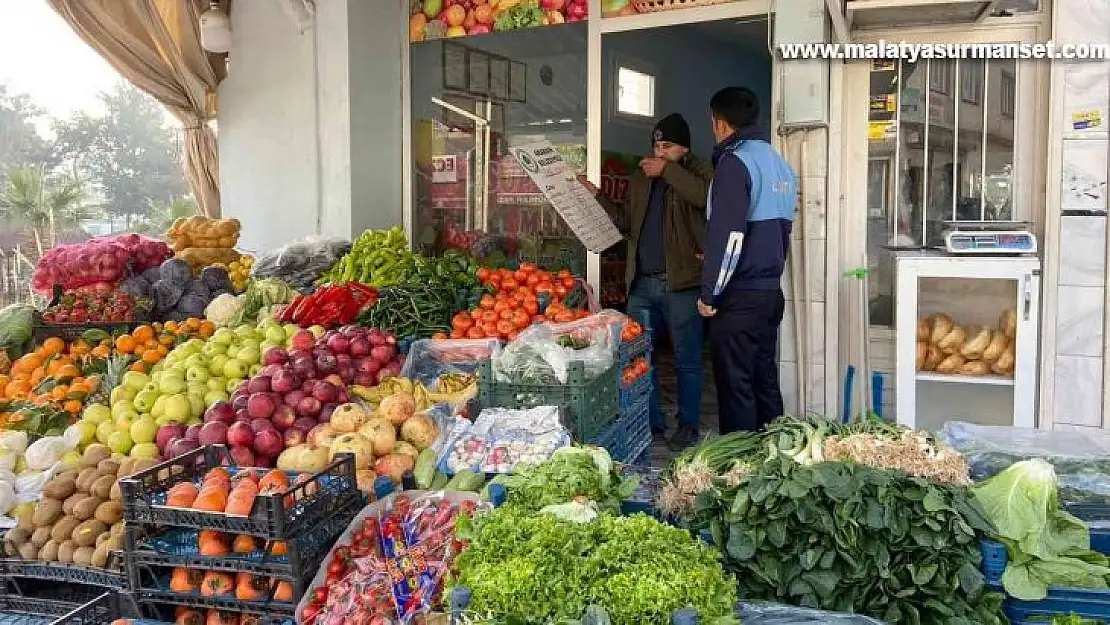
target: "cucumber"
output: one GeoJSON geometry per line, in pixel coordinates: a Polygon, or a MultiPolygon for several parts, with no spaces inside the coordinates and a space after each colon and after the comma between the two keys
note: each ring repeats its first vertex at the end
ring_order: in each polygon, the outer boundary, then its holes
{"type": "Polygon", "coordinates": [[[477,492],[482,489],[486,481],[484,474],[478,473],[468,472],[468,475],[465,476],[459,486],[460,491],[477,492]]]}
{"type": "Polygon", "coordinates": [[[457,473],[444,485],[443,490],[448,491],[459,491],[463,480],[467,478],[467,474],[472,472],[467,469],[464,469],[457,473]]]}
{"type": "Polygon", "coordinates": [[[445,485],[448,483],[449,479],[444,473],[437,471],[433,480],[430,486],[430,490],[437,491],[443,490],[445,485]]]}
{"type": "Polygon", "coordinates": [[[422,490],[428,489],[435,477],[437,460],[435,452],[430,448],[424,450],[418,455],[413,472],[417,487],[422,490]]]}

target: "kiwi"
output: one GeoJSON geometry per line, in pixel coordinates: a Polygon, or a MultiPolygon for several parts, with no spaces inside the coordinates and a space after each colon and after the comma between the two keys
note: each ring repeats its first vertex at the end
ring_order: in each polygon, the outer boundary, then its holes
{"type": "Polygon", "coordinates": [[[126,528],[125,523],[121,521],[116,523],[110,528],[110,532],[112,536],[122,536],[126,528]]]}
{"type": "Polygon", "coordinates": [[[71,516],[65,516],[55,524],[50,534],[50,538],[60,543],[70,539],[73,531],[81,521],[71,516]]]}
{"type": "Polygon", "coordinates": [[[98,463],[97,470],[101,475],[109,475],[113,477],[116,477],[120,471],[121,463],[115,459],[109,458],[98,463]]]}
{"type": "Polygon", "coordinates": [[[109,499],[113,501],[122,501],[122,496],[121,487],[118,479],[112,486],[109,495],[109,499]]]}
{"type": "Polygon", "coordinates": [[[30,539],[32,544],[37,548],[40,548],[50,540],[52,536],[52,528],[48,527],[42,527],[35,530],[30,539]]]}
{"type": "Polygon", "coordinates": [[[28,542],[19,547],[18,552],[21,558],[25,560],[36,560],[39,550],[32,543],[28,542]]]}
{"type": "Polygon", "coordinates": [[[85,566],[90,566],[94,552],[94,548],[89,546],[83,546],[78,548],[74,551],[73,558],[74,563],[85,566]]]}
{"type": "Polygon", "coordinates": [[[75,518],[79,521],[84,521],[93,518],[97,508],[102,502],[102,500],[90,495],[77,503],[74,507],[71,514],[75,518]]]}
{"type": "Polygon", "coordinates": [[[44,496],[62,501],[71,496],[76,490],[76,485],[74,479],[60,477],[51,480],[44,486],[43,491],[44,496]]]}
{"type": "Polygon", "coordinates": [[[63,515],[72,515],[73,509],[75,505],[88,496],[86,493],[76,492],[63,501],[63,515]]]}
{"type": "Polygon", "coordinates": [[[112,535],[106,542],[107,547],[109,552],[114,551],[122,550],[124,546],[123,535],[112,535]]]}
{"type": "Polygon", "coordinates": [[[75,483],[78,492],[89,493],[93,483],[98,479],[99,474],[93,466],[89,468],[86,468],[81,471],[75,483]]]}
{"type": "Polygon", "coordinates": [[[130,475],[134,475],[140,472],[146,471],[158,465],[156,461],[149,459],[141,458],[139,459],[135,459],[132,468],[130,475]]]}
{"type": "Polygon", "coordinates": [[[71,540],[66,540],[59,545],[57,555],[57,561],[63,563],[72,563],[73,559],[73,554],[77,547],[75,543],[71,540]]]}
{"type": "Polygon", "coordinates": [[[43,499],[36,506],[32,520],[34,527],[50,526],[62,515],[62,503],[53,499],[43,499]]]}
{"type": "Polygon", "coordinates": [[[32,533],[17,527],[8,531],[8,532],[5,538],[7,542],[12,543],[17,549],[32,539],[32,533]]]}
{"type": "Polygon", "coordinates": [[[55,475],[53,479],[71,479],[75,481],[79,475],[79,471],[76,469],[69,469],[59,473],[55,475]]]}
{"type": "Polygon", "coordinates": [[[101,461],[112,458],[112,452],[107,446],[99,443],[95,443],[86,448],[82,458],[82,465],[86,467],[95,468],[101,461]]]}
{"type": "Polygon", "coordinates": [[[114,524],[122,519],[122,507],[120,503],[116,501],[107,501],[100,504],[96,509],[93,517],[109,526],[114,524]]]}
{"type": "Polygon", "coordinates": [[[108,531],[108,526],[97,520],[89,520],[83,522],[75,528],[72,534],[73,542],[82,547],[95,545],[98,536],[108,531]]]}
{"type": "Polygon", "coordinates": [[[91,557],[91,566],[99,568],[106,568],[109,554],[108,544],[100,543],[94,550],[91,557]]]}
{"type": "Polygon", "coordinates": [[[38,555],[38,559],[52,562],[57,561],[59,548],[60,543],[52,539],[47,542],[39,551],[38,555]]]}
{"type": "Polygon", "coordinates": [[[125,457],[121,462],[116,476],[120,478],[126,477],[134,473],[134,470],[136,459],[129,457],[125,457]]]}
{"type": "Polygon", "coordinates": [[[114,474],[110,475],[104,475],[100,477],[95,481],[90,490],[90,494],[102,500],[106,500],[109,498],[112,486],[116,483],[117,479],[114,474]]]}

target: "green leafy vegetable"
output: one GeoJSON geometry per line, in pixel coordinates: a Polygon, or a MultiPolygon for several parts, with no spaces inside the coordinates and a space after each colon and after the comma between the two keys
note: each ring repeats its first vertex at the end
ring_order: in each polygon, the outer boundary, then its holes
{"type": "Polygon", "coordinates": [[[470,610],[495,622],[529,624],[578,621],[591,624],[636,625],[669,623],[671,612],[690,606],[699,611],[699,622],[713,624],[736,623],[732,615],[737,597],[736,583],[722,569],[718,554],[683,530],[659,522],[647,516],[619,517],[604,515],[589,523],[567,521],[550,514],[536,515],[514,506],[504,506],[473,521],[460,520],[459,537],[470,545],[456,560],[457,572],[449,583],[467,586],[472,592],[470,610]],[[605,608],[606,620],[597,607],[605,608]]]}
{"type": "Polygon", "coordinates": [[[539,26],[543,24],[544,13],[535,0],[526,0],[503,12],[495,19],[494,30],[499,31],[508,31],[539,26]]]}
{"type": "Polygon", "coordinates": [[[1059,505],[1056,476],[1052,466],[1039,458],[1016,463],[997,475],[972,487],[974,496],[996,528],[996,538],[1006,545],[1009,558],[1002,582],[1008,593],[1020,599],[1037,600],[1045,598],[1049,585],[1061,585],[1105,589],[1110,571],[1110,563],[1105,555],[1091,551],[1089,530],[1082,521],[1062,510],[1059,505]]]}
{"type": "Polygon", "coordinates": [[[607,453],[599,448],[567,447],[556,451],[548,461],[507,477],[505,482],[508,495],[506,504],[534,513],[546,507],[570,502],[580,497],[597,503],[601,510],[618,513],[621,501],[631,496],[638,484],[635,478],[621,480],[614,472],[612,462],[607,453]]]}

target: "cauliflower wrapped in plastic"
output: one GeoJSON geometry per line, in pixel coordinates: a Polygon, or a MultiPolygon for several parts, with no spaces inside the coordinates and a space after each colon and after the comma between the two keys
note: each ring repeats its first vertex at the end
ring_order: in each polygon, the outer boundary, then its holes
{"type": "Polygon", "coordinates": [[[44,471],[52,467],[61,460],[62,456],[71,449],[62,436],[51,436],[41,438],[28,446],[25,455],[27,468],[36,471],[44,471]]]}

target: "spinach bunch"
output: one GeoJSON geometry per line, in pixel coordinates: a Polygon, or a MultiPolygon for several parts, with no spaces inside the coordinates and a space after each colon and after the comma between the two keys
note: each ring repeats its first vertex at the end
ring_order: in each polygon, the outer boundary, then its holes
{"type": "Polygon", "coordinates": [[[992,527],[965,487],[935,483],[899,472],[842,462],[827,462],[803,466],[786,457],[772,457],[741,479],[738,487],[702,493],[696,503],[701,521],[708,526],[729,567],[739,578],[741,596],[827,610],[864,614],[894,624],[990,625],[1005,622],[1000,615],[1001,595],[986,592],[980,569],[980,537],[992,527]]]}

